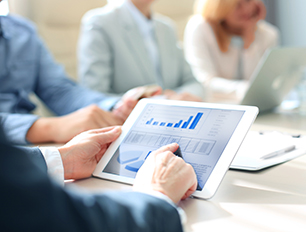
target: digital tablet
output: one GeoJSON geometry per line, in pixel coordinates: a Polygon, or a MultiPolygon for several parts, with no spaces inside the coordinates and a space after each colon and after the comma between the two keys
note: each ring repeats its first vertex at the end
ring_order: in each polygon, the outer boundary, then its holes
{"type": "Polygon", "coordinates": [[[141,99],[122,127],[122,133],[118,139],[112,143],[98,164],[93,174],[93,176],[129,184],[133,184],[137,172],[151,152],[163,146],[174,142],[179,144],[183,159],[188,163],[192,165],[197,176],[198,186],[193,196],[205,199],[211,198],[215,193],[230,165],[241,144],[258,113],[258,108],[250,106],[226,105],[216,104],[165,100],[141,99]]]}

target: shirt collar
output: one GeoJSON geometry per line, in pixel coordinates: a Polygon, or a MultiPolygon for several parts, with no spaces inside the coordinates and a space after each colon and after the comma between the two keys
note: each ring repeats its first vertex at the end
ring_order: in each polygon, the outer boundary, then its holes
{"type": "Polygon", "coordinates": [[[232,36],[231,41],[231,45],[234,47],[238,48],[242,48],[244,44],[244,43],[243,39],[239,36],[232,36]]]}
{"type": "Polygon", "coordinates": [[[141,33],[145,36],[150,35],[153,30],[153,23],[152,19],[149,19],[144,16],[133,3],[129,0],[127,0],[125,3],[125,4],[135,21],[140,30],[141,33]]]}

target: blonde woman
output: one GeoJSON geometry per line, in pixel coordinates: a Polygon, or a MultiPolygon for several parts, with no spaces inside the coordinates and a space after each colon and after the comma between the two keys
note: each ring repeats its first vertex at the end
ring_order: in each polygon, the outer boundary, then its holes
{"type": "Polygon", "coordinates": [[[266,9],[262,1],[258,0],[197,0],[195,7],[196,14],[191,18],[186,27],[185,34],[185,52],[187,60],[190,64],[196,77],[209,91],[215,97],[225,96],[240,97],[246,88],[249,80],[256,66],[266,50],[278,44],[279,33],[277,29],[263,20],[266,14],[266,9]]]}

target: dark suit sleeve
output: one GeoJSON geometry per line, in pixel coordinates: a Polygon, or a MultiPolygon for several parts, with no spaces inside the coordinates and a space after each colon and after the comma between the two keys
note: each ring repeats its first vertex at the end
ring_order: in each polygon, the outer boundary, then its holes
{"type": "Polygon", "coordinates": [[[0,210],[1,214],[0,221],[2,231],[42,231],[46,232],[51,231],[61,231],[65,232],[70,231],[76,232],[81,231],[91,232],[92,231],[111,231],[130,232],[145,231],[150,232],[156,231],[177,232],[182,231],[179,215],[174,207],[162,200],[145,194],[132,192],[128,193],[109,193],[101,195],[86,195],[68,191],[55,184],[49,179],[38,151],[34,149],[21,149],[4,144],[0,141],[0,183],[1,187],[0,196],[1,205],[0,210]]]}

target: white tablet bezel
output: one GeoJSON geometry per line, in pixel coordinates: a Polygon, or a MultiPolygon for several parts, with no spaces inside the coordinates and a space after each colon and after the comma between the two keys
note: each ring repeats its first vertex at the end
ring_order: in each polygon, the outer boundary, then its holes
{"type": "Polygon", "coordinates": [[[237,110],[243,111],[245,112],[242,117],[218,161],[201,191],[196,191],[192,196],[205,199],[211,198],[215,193],[237,152],[241,144],[254,121],[258,113],[258,108],[252,106],[230,105],[210,103],[177,101],[168,100],[148,99],[141,99],[122,127],[122,133],[118,139],[112,143],[98,164],[92,176],[128,184],[133,184],[134,178],[125,177],[102,172],[116,151],[118,147],[125,138],[134,124],[140,114],[147,104],[156,104],[186,107],[194,107],[212,109],[237,110]]]}

